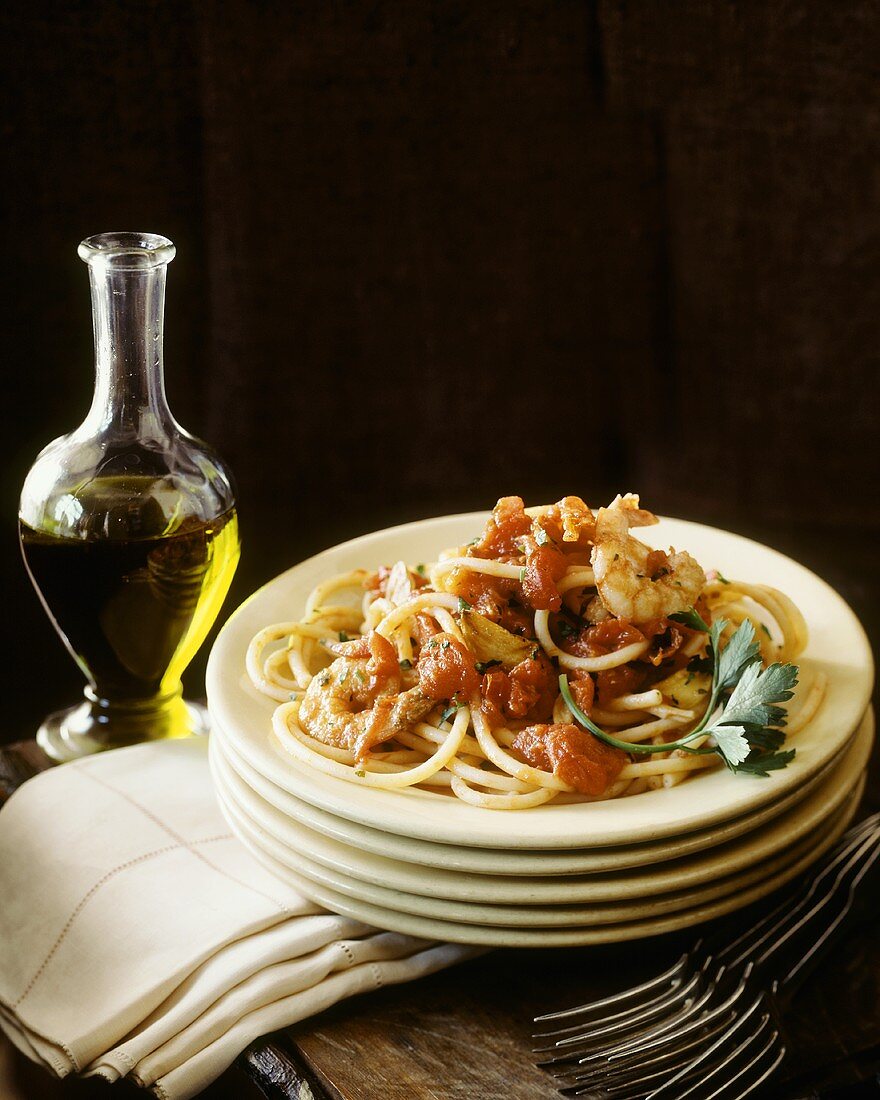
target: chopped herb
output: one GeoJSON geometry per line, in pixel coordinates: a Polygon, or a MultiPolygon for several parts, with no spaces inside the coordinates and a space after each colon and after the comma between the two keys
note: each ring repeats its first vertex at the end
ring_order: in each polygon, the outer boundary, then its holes
{"type": "Polygon", "coordinates": [[[710,627],[705,622],[696,610],[692,607],[685,611],[672,614],[667,617],[672,620],[681,623],[693,630],[709,633],[710,627]]]}
{"type": "Polygon", "coordinates": [[[319,678],[319,682],[320,686],[326,686],[329,682],[330,676],[326,671],[321,674],[319,678]]]}
{"type": "Polygon", "coordinates": [[[563,638],[570,638],[578,634],[577,629],[564,619],[561,619],[557,625],[558,634],[563,638]]]}
{"type": "Polygon", "coordinates": [[[355,775],[360,778],[365,778],[366,773],[364,769],[360,768],[355,769],[355,775]]]}
{"type": "Polygon", "coordinates": [[[717,578],[720,582],[726,585],[730,584],[730,581],[726,578],[723,575],[720,571],[716,570],[717,578]]]}
{"type": "Polygon", "coordinates": [[[771,632],[765,624],[761,623],[760,625],[762,630],[768,638],[772,638],[771,632]]]}
{"type": "Polygon", "coordinates": [[[444,641],[440,644],[440,648],[445,650],[451,647],[451,643],[448,639],[444,639],[444,641]]]}
{"type": "Polygon", "coordinates": [[[349,635],[344,631],[338,631],[338,639],[340,643],[344,643],[350,640],[349,635]]]}
{"type": "Polygon", "coordinates": [[[688,686],[694,678],[694,673],[689,671],[685,681],[684,686],[688,686]]]}
{"type": "Polygon", "coordinates": [[[399,667],[403,670],[408,670],[412,669],[413,665],[411,660],[407,659],[399,660],[399,667]]]}
{"type": "Polygon", "coordinates": [[[472,609],[472,605],[466,601],[463,597],[458,597],[458,611],[460,612],[472,609]]]}
{"type": "Polygon", "coordinates": [[[480,542],[480,538],[479,537],[475,537],[466,544],[468,546],[472,546],[476,545],[480,542]]]}
{"type": "Polygon", "coordinates": [[[424,563],[420,563],[416,565],[416,572],[423,576],[425,576],[426,568],[424,563]]]}
{"type": "Polygon", "coordinates": [[[366,675],[361,669],[357,669],[354,674],[357,680],[362,683],[366,682],[366,675]]]}
{"type": "Polygon", "coordinates": [[[493,659],[486,661],[476,662],[475,666],[478,673],[483,674],[493,667],[499,666],[503,663],[497,659],[493,659]]]}
{"type": "Polygon", "coordinates": [[[348,669],[346,669],[338,676],[338,683],[343,684],[347,681],[348,675],[348,669]]]}
{"type": "Polygon", "coordinates": [[[711,653],[705,656],[696,656],[691,659],[686,666],[689,672],[696,673],[705,673],[712,674],[714,667],[714,659],[711,653]]]}
{"type": "Polygon", "coordinates": [[[460,709],[466,705],[465,701],[458,702],[453,699],[442,713],[441,721],[447,721],[460,709]]]}
{"type": "Polygon", "coordinates": [[[550,537],[544,528],[540,525],[536,525],[535,538],[537,545],[542,546],[551,543],[550,537]]]}
{"type": "Polygon", "coordinates": [[[526,572],[526,567],[521,567],[519,574],[519,583],[522,584],[524,583],[526,572]]]}

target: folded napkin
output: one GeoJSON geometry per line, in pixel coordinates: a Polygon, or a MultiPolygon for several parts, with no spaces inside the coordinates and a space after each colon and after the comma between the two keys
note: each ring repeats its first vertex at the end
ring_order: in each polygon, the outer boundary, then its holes
{"type": "Polygon", "coordinates": [[[231,833],[217,806],[210,779],[205,738],[147,744],[109,752],[52,769],[23,785],[0,812],[0,1026],[21,1050],[61,1077],[76,1071],[115,1080],[124,1075],[169,1100],[191,1097],[217,1077],[253,1039],[327,1008],[347,996],[425,975],[476,953],[474,949],[381,932],[355,920],[327,912],[266,871],[231,833]]]}

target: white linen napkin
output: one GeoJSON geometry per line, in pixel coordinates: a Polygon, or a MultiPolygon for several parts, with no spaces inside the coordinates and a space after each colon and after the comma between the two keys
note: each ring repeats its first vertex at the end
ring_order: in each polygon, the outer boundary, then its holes
{"type": "Polygon", "coordinates": [[[427,974],[480,952],[476,949],[430,942],[376,929],[320,908],[265,870],[230,832],[216,804],[208,768],[205,738],[152,743],[109,752],[55,768],[27,782],[0,812],[0,1026],[22,1051],[61,1077],[75,1071],[114,1080],[126,1075],[167,1100],[184,1100],[209,1085],[253,1039],[325,1009],[345,997],[427,974]]]}

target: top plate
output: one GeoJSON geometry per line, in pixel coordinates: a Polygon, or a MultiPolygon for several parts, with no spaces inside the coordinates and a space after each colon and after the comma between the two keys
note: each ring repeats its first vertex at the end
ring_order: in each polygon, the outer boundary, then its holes
{"type": "Polygon", "coordinates": [[[588,848],[647,841],[694,831],[748,812],[784,795],[811,777],[845,745],[867,707],[873,679],[872,655],[861,624],[840,596],[820,578],[786,556],[741,536],[686,521],[665,519],[653,527],[640,529],[638,536],[652,547],[686,549],[706,568],[715,568],[733,578],[776,586],[797,602],[808,623],[811,640],[800,664],[825,671],[829,679],[827,695],[813,722],[790,741],[798,755],[788,767],[765,778],[733,775],[722,767],[671,788],[603,802],[557,805],[550,803],[527,810],[504,812],[478,808],[451,797],[418,789],[384,790],[364,787],[307,768],[279,748],[271,732],[271,715],[276,704],[253,689],[244,670],[246,649],[253,635],[267,624],[300,617],[310,589],[333,574],[359,567],[371,569],[401,559],[414,563],[433,560],[442,549],[467,542],[479,532],[487,514],[474,513],[422,521],[369,534],[331,548],[291,568],[252,595],[225,624],[211,652],[207,672],[208,707],[227,738],[252,767],[292,794],[335,815],[385,831],[430,841],[475,847],[542,849],[588,848]]]}

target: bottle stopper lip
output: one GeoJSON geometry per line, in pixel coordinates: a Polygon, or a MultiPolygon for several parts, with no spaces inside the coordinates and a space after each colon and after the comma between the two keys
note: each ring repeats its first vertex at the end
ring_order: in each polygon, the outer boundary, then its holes
{"type": "Polygon", "coordinates": [[[135,270],[148,269],[167,264],[175,257],[176,249],[172,241],[161,235],[143,232],[105,232],[85,238],[78,246],[78,254],[85,262],[106,264],[121,270],[135,270]]]}

